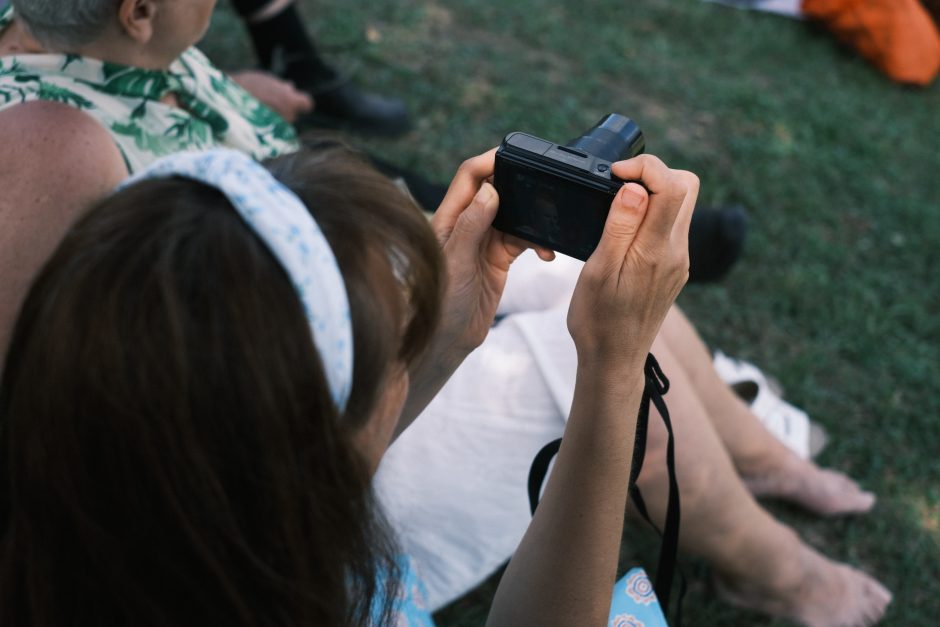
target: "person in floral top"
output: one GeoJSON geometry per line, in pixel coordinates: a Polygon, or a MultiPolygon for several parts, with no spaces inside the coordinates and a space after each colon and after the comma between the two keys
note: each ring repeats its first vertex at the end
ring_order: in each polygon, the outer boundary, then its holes
{"type": "MultiPolygon", "coordinates": [[[[33,101],[56,102],[74,107],[90,115],[110,132],[130,174],[160,157],[183,151],[223,146],[237,149],[261,160],[296,150],[298,146],[294,129],[286,120],[249,93],[215,66],[197,48],[189,48],[163,68],[150,69],[106,61],[73,53],[16,54],[0,57],[0,110],[33,101]]],[[[0,11],[0,31],[6,31],[13,22],[13,7],[0,11]]]]}
{"type": "MultiPolygon", "coordinates": [[[[116,20],[114,3],[83,0],[71,3],[88,24],[74,20],[71,29],[53,29],[41,26],[48,23],[49,1],[23,2],[0,10],[0,129],[5,149],[0,170],[4,178],[0,230],[0,350],[4,349],[9,326],[28,282],[76,215],[90,202],[107,193],[122,179],[159,158],[182,151],[228,146],[261,160],[295,151],[299,146],[294,129],[288,121],[216,67],[192,45],[204,34],[211,16],[215,1],[147,3],[148,12],[135,11],[135,2],[121,2],[116,20]],[[17,9],[35,17],[28,30],[13,12],[17,9]],[[95,24],[92,4],[107,8],[95,24]]],[[[246,73],[238,78],[290,118],[311,106],[310,100],[274,78],[258,73],[246,73]]]]}

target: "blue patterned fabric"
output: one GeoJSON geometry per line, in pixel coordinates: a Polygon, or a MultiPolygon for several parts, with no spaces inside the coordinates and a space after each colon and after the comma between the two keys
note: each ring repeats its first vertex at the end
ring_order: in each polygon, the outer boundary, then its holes
{"type": "Polygon", "coordinates": [[[653,584],[643,569],[639,568],[634,568],[615,584],[610,613],[609,627],[667,627],[667,622],[653,590],[653,584]]]}
{"type": "MultiPolygon", "coordinates": [[[[608,627],[667,627],[667,622],[653,590],[653,584],[643,569],[634,568],[615,584],[613,594],[608,627]]],[[[433,627],[434,623],[426,604],[427,590],[415,572],[409,559],[402,559],[402,582],[396,608],[396,615],[392,625],[396,627],[433,627]]]]}
{"type": "Polygon", "coordinates": [[[158,160],[120,186],[124,187],[146,179],[179,176],[193,179],[217,188],[228,198],[241,217],[266,244],[289,276],[301,300],[336,405],[342,412],[349,398],[353,374],[353,340],[349,305],[344,281],[332,250],[319,227],[302,201],[249,156],[231,149],[216,149],[203,152],[180,153],[158,160]]]}
{"type": "Polygon", "coordinates": [[[434,622],[427,605],[428,594],[425,585],[418,576],[410,559],[404,557],[400,563],[402,568],[399,594],[396,600],[395,614],[392,624],[396,627],[434,627],[434,622]]]}

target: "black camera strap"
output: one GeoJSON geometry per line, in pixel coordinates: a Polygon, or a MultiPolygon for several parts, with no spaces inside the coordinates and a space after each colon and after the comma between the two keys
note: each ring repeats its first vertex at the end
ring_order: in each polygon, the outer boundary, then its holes
{"type": "MultiPolygon", "coordinates": [[[[631,500],[639,514],[655,529],[662,539],[654,584],[654,590],[664,613],[668,613],[673,579],[675,574],[680,522],[680,500],[675,468],[675,448],[674,435],[668,409],[663,398],[669,389],[669,382],[654,356],[649,354],[644,368],[645,384],[637,419],[634,449],[628,487],[631,500]],[[661,532],[651,519],[636,482],[642,469],[645,457],[650,406],[652,402],[661,416],[668,433],[666,459],[669,482],[669,494],[664,528],[661,532]]],[[[534,515],[551,461],[560,449],[561,442],[561,437],[545,445],[536,456],[531,466],[528,481],[528,492],[531,511],[534,515]]],[[[676,624],[681,625],[681,605],[685,592],[685,579],[680,575],[681,580],[679,602],[676,613],[676,624]]]]}

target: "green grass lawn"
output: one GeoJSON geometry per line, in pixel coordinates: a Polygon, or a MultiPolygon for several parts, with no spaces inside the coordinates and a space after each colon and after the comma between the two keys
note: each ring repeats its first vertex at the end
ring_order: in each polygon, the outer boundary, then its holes
{"type": "MultiPolygon", "coordinates": [[[[521,130],[563,142],[616,110],[637,119],[645,131],[648,150],[671,164],[700,174],[702,204],[741,202],[752,212],[751,232],[745,257],[722,285],[688,287],[679,300],[711,344],[758,363],[781,380],[789,398],[823,424],[833,438],[820,462],[846,471],[880,495],[874,513],[857,519],[823,521],[777,505],[772,510],[828,555],[874,572],[896,595],[885,625],[924,626],[940,624],[940,207],[940,83],[925,91],[893,85],[812,26],[768,15],[741,12],[693,0],[573,1],[528,0],[458,2],[301,0],[306,15],[330,56],[377,91],[403,95],[417,118],[414,132],[396,141],[356,138],[356,142],[445,181],[462,159],[496,145],[508,131],[521,130]]],[[[711,595],[705,565],[686,559],[690,590],[685,606],[688,624],[700,626],[784,624],[728,608],[711,595]]],[[[224,4],[203,47],[227,67],[250,63],[249,47],[224,4]]],[[[483,625],[493,581],[438,615],[444,627],[483,625]]],[[[626,550],[648,560],[652,538],[631,528],[626,550]]]]}

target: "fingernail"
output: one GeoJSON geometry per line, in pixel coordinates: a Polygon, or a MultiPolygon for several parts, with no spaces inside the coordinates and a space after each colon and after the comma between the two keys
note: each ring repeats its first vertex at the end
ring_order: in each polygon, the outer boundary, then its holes
{"type": "Polygon", "coordinates": [[[624,187],[621,193],[621,202],[624,207],[628,209],[635,209],[640,207],[644,199],[644,197],[628,188],[624,187]]]}

